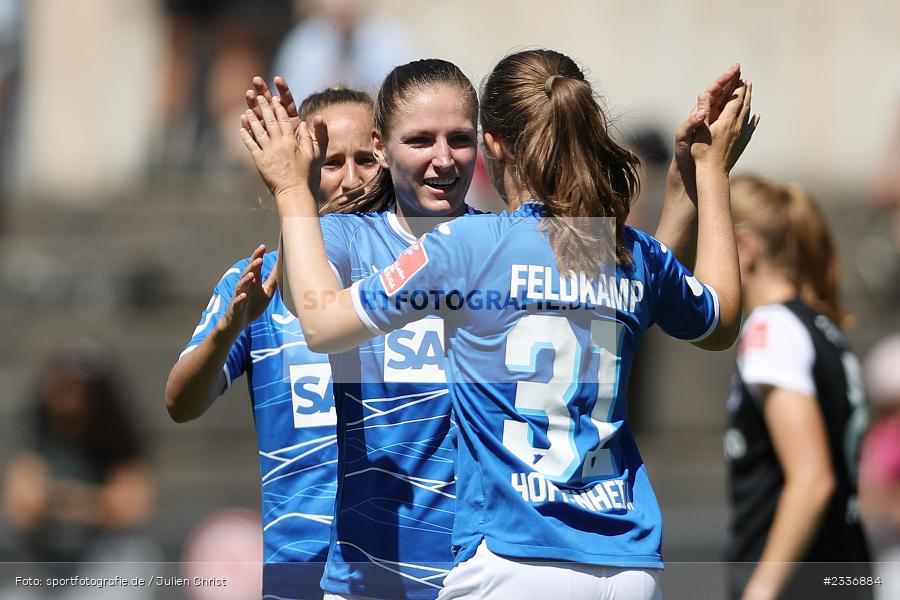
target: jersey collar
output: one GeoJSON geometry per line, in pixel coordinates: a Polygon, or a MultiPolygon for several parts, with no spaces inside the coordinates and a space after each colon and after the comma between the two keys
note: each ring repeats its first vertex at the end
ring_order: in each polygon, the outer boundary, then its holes
{"type": "MultiPolygon", "coordinates": [[[[402,226],[396,213],[396,204],[392,204],[386,212],[386,217],[385,217],[390,228],[396,235],[409,244],[414,244],[418,239],[415,237],[402,226]]],[[[466,205],[466,214],[478,214],[478,211],[469,205],[466,205]]]]}

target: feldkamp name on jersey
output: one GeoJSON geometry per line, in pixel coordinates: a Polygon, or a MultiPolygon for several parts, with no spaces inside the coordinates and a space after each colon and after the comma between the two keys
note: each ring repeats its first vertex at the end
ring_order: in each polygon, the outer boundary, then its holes
{"type": "Polygon", "coordinates": [[[637,305],[644,298],[644,283],[638,279],[618,278],[614,275],[599,274],[594,280],[589,279],[585,273],[570,272],[565,276],[555,271],[551,266],[539,265],[513,264],[511,268],[510,285],[510,296],[517,299],[523,291],[526,299],[534,301],[557,302],[582,305],[588,307],[605,307],[624,312],[634,312],[637,305]]]}

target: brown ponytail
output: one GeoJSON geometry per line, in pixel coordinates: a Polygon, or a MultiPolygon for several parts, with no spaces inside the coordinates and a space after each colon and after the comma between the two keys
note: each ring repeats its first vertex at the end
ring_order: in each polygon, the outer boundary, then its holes
{"type": "Polygon", "coordinates": [[[547,232],[560,269],[594,274],[606,260],[613,259],[620,265],[631,264],[631,255],[623,241],[623,233],[630,206],[639,191],[638,158],[609,135],[607,121],[590,85],[574,61],[561,53],[545,49],[519,52],[506,57],[497,64],[482,86],[481,113],[482,129],[502,138],[508,155],[504,158],[514,164],[521,184],[543,202],[551,219],[546,219],[542,226],[547,232]],[[604,237],[596,225],[596,217],[614,218],[615,222],[615,251],[598,252],[604,237]]]}
{"type": "Polygon", "coordinates": [[[840,305],[838,294],[840,266],[831,232],[817,204],[803,188],[795,184],[781,187],[757,177],[745,177],[733,178],[731,189],[732,207],[736,229],[749,229],[762,237],[766,245],[766,257],[789,277],[804,301],[839,325],[846,326],[852,324],[853,319],[840,305]]]}
{"type": "MultiPolygon", "coordinates": [[[[422,59],[398,66],[388,73],[379,90],[374,107],[374,126],[384,140],[389,136],[396,115],[402,107],[405,99],[420,89],[444,85],[456,88],[461,99],[472,112],[473,124],[477,119],[478,104],[476,92],[471,82],[455,64],[441,59],[422,59]]],[[[324,209],[337,213],[378,212],[387,210],[394,201],[394,186],[389,170],[381,168],[373,180],[366,185],[367,193],[349,200],[345,195],[327,204],[324,209]]]]}

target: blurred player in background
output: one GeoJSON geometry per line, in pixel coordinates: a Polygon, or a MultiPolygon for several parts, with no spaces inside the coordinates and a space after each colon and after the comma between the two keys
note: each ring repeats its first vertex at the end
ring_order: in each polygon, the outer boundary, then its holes
{"type": "MultiPolygon", "coordinates": [[[[732,187],[732,204],[740,262],[746,316],[738,347],[737,369],[727,407],[730,423],[724,439],[729,464],[733,520],[726,560],[733,561],[729,577],[730,595],[744,600],[823,597],[823,575],[870,576],[866,564],[829,565],[821,574],[798,562],[866,563],[870,558],[858,515],[857,480],[860,441],[868,423],[866,399],[859,365],[840,328],[849,320],[838,299],[839,266],[831,234],[821,212],[804,190],[747,177],[736,180],[732,187]]],[[[870,598],[872,586],[842,587],[840,598],[870,598]]]]}
{"type": "MultiPolygon", "coordinates": [[[[277,252],[267,252],[262,244],[249,257],[234,264],[220,280],[187,346],[170,373],[166,394],[167,409],[176,422],[198,418],[235,379],[246,371],[259,447],[264,539],[264,593],[283,598],[321,598],[320,581],[327,553],[336,487],[336,419],[328,357],[308,350],[298,321],[286,308],[276,284],[277,252]]],[[[332,132],[332,142],[320,168],[318,202],[322,207],[337,199],[360,193],[376,171],[371,139],[373,102],[367,94],[350,89],[332,88],[309,96],[299,107],[299,118],[323,117],[332,132]]],[[[263,80],[257,78],[247,96],[248,104],[256,106],[255,96],[270,94],[263,80]]],[[[275,82],[296,122],[297,113],[285,81],[279,78],[275,82]]]]}
{"type": "MultiPolygon", "coordinates": [[[[297,150],[284,109],[278,103],[241,135],[279,205],[284,229],[288,276],[309,341],[322,350],[342,351],[438,311],[431,303],[379,302],[379,298],[433,291],[462,294],[508,290],[507,303],[495,310],[483,305],[444,315],[450,338],[447,368],[459,431],[457,506],[453,543],[456,563],[441,598],[537,598],[557,589],[571,598],[594,598],[603,593],[622,598],[657,598],[661,518],[618,398],[622,395],[638,337],[654,320],[671,334],[710,349],[728,348],[738,333],[740,290],[728,195],[727,163],[749,119],[749,87],[740,86],[716,123],[704,125],[705,111],[696,122],[703,132],[690,147],[697,166],[699,202],[698,276],[707,286],[690,275],[665,246],[643,233],[623,225],[637,188],[636,157],[609,137],[603,114],[579,68],[566,56],[547,50],[516,53],[500,62],[485,84],[481,106],[486,153],[495,185],[513,214],[473,216],[440,225],[434,233],[428,233],[385,270],[357,280],[343,291],[328,267],[306,180],[315,163],[315,141],[307,135],[297,150]],[[595,251],[601,239],[596,232],[578,230],[568,221],[540,224],[540,216],[613,217],[614,244],[602,258],[618,272],[610,274],[595,251]],[[574,564],[536,566],[531,561],[544,559],[574,564]],[[337,293],[336,301],[314,301],[337,293]],[[542,349],[555,351],[536,360],[542,349]],[[563,302],[553,308],[542,300],[563,302]]],[[[413,134],[386,135],[375,154],[414,166],[423,137],[413,134]]],[[[444,172],[430,177],[430,168],[412,172],[439,191],[457,184],[449,161],[444,172]]],[[[320,123],[315,125],[319,143],[328,135],[320,123]]],[[[391,168],[395,181],[409,174],[391,168]]]]}

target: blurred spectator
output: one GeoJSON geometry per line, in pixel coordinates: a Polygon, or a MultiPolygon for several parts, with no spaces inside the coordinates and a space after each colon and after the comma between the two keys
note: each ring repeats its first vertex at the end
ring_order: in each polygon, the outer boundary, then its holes
{"type": "Polygon", "coordinates": [[[879,598],[890,599],[900,598],[900,336],[892,336],[882,341],[870,352],[865,365],[866,379],[875,419],[862,447],[860,478],[860,499],[862,513],[870,534],[870,539],[876,560],[880,563],[875,574],[882,576],[882,586],[878,587],[879,598]]]}
{"type": "Polygon", "coordinates": [[[896,246],[900,249],[900,120],[895,126],[895,136],[876,173],[873,194],[876,208],[889,211],[893,214],[893,240],[896,246]]]}
{"type": "Polygon", "coordinates": [[[153,510],[155,491],[145,459],[143,444],[116,381],[108,353],[98,342],[82,340],[61,348],[52,354],[37,381],[34,399],[24,424],[30,439],[24,448],[12,458],[5,471],[2,492],[2,513],[13,531],[15,560],[40,562],[135,561],[156,558],[141,550],[146,547],[133,532],[148,520],[153,510]]]}
{"type": "Polygon", "coordinates": [[[13,91],[19,68],[21,39],[20,38],[22,11],[22,0],[0,0],[0,233],[4,229],[6,197],[9,191],[9,179],[8,174],[11,170],[7,163],[10,159],[10,132],[14,123],[13,91]]]}
{"type": "Polygon", "coordinates": [[[293,22],[292,0],[162,0],[165,9],[166,43],[167,54],[163,68],[160,104],[163,122],[155,157],[157,169],[177,169],[186,172],[228,163],[244,156],[239,137],[234,133],[238,117],[244,108],[242,92],[246,89],[246,84],[255,74],[268,71],[277,44],[293,22]]]}
{"type": "Polygon", "coordinates": [[[860,274],[871,293],[886,306],[893,306],[900,302],[900,118],[894,126],[894,134],[890,145],[881,160],[874,175],[871,197],[873,213],[866,229],[867,234],[858,245],[854,267],[860,274]]]}
{"type": "Polygon", "coordinates": [[[416,58],[407,33],[399,24],[381,17],[370,16],[366,10],[368,3],[355,0],[311,0],[310,13],[285,38],[277,52],[273,73],[286,77],[296,99],[338,83],[369,92],[375,92],[388,71],[395,66],[416,58]]]}

